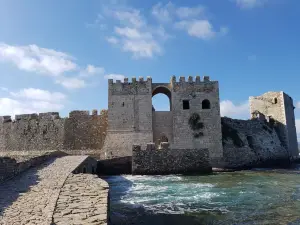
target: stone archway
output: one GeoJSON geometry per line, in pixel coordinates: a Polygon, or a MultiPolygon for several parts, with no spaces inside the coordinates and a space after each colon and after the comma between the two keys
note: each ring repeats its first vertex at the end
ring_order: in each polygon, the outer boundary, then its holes
{"type": "MultiPolygon", "coordinates": [[[[152,98],[157,95],[160,94],[162,94],[168,97],[169,101],[169,111],[173,110],[172,109],[171,91],[166,87],[164,86],[159,86],[155,87],[152,91],[152,98]]],[[[155,112],[155,107],[154,110],[155,112]]]]}

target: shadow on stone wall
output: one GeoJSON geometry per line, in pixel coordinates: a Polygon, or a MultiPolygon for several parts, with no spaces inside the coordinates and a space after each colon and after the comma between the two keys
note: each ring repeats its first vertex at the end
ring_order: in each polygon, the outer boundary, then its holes
{"type": "Polygon", "coordinates": [[[222,133],[223,153],[225,165],[225,168],[240,169],[248,169],[258,167],[287,167],[291,164],[290,159],[290,154],[285,145],[284,139],[282,139],[283,134],[281,132],[285,125],[277,121],[276,124],[269,123],[265,121],[253,120],[240,120],[222,117],[222,133]]]}
{"type": "Polygon", "coordinates": [[[30,187],[35,185],[39,183],[40,180],[37,174],[38,170],[39,170],[53,163],[56,158],[52,158],[50,159],[39,166],[26,171],[23,173],[18,175],[13,179],[5,181],[7,182],[0,183],[0,217],[2,216],[4,211],[8,207],[19,198],[22,194],[27,192],[28,190],[29,192],[30,187]],[[16,184],[17,181],[17,186],[16,184]]]}
{"type": "Polygon", "coordinates": [[[98,161],[97,170],[97,174],[100,175],[116,175],[127,174],[131,174],[132,157],[130,156],[126,157],[122,157],[110,159],[102,160],[98,161]]]}

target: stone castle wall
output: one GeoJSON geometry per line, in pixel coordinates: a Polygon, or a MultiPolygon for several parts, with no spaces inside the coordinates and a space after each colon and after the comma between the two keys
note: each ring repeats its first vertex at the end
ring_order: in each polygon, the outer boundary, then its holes
{"type": "Polygon", "coordinates": [[[158,175],[167,174],[177,174],[200,173],[211,172],[211,168],[208,149],[156,149],[154,143],[148,144],[147,149],[141,149],[141,145],[134,145],[132,149],[132,173],[135,174],[151,175],[160,174],[158,175]]]}
{"type": "Polygon", "coordinates": [[[135,144],[139,145],[143,148],[146,148],[146,144],[153,141],[157,144],[162,137],[166,136],[172,149],[192,149],[207,148],[210,152],[210,156],[217,159],[222,158],[222,140],[220,116],[219,86],[217,81],[211,81],[208,76],[204,76],[202,81],[198,75],[195,80],[190,75],[186,81],[184,77],[180,77],[177,82],[174,75],[169,83],[152,83],[152,79],[149,76],[146,81],[142,77],[137,81],[134,77],[129,83],[126,77],[124,82],[109,80],[108,109],[108,129],[103,151],[104,151],[104,158],[110,158],[132,156],[131,146],[135,144]],[[165,94],[169,97],[170,103],[170,112],[157,112],[152,110],[152,96],[160,93],[165,94]],[[203,127],[198,127],[196,136],[194,131],[188,121],[195,113],[199,114],[200,120],[195,122],[203,123],[203,127]],[[205,102],[208,102],[208,108],[203,107],[205,102]]]}
{"type": "Polygon", "coordinates": [[[222,138],[221,130],[220,111],[219,88],[218,81],[211,81],[208,76],[204,76],[202,81],[198,75],[195,81],[189,76],[187,82],[184,77],[181,76],[178,83],[173,76],[171,81],[172,87],[172,102],[173,124],[173,145],[170,145],[175,149],[190,149],[207,148],[210,152],[210,157],[215,159],[222,158],[223,153],[221,140],[222,138]],[[196,112],[200,117],[198,122],[203,123],[203,128],[197,131],[191,129],[191,125],[189,123],[190,118],[196,112]],[[189,109],[183,109],[183,101],[189,101],[189,109]],[[209,106],[205,109],[204,105],[205,100],[209,102],[209,106]],[[195,139],[195,132],[201,135],[195,139]]]}
{"type": "Polygon", "coordinates": [[[171,141],[173,138],[173,123],[172,112],[166,111],[161,111],[159,112],[153,112],[153,137],[154,143],[155,143],[157,147],[161,141],[171,141]],[[160,139],[164,139],[164,137],[168,139],[169,140],[162,140],[160,139]]]}
{"type": "Polygon", "coordinates": [[[279,137],[284,147],[289,150],[290,156],[298,156],[299,152],[298,151],[298,146],[297,142],[295,122],[294,111],[293,99],[283,92],[268,92],[260,96],[254,97],[249,97],[250,105],[250,113],[258,112],[263,114],[268,119],[274,120],[276,124],[276,129],[279,135],[279,137]]]}
{"type": "Polygon", "coordinates": [[[11,120],[9,116],[1,117],[0,126],[0,151],[35,151],[58,150],[66,150],[70,151],[75,150],[101,149],[105,139],[107,127],[107,111],[102,111],[99,116],[95,110],[91,116],[88,111],[74,111],[70,113],[69,118],[60,118],[58,113],[44,113],[36,114],[16,115],[15,120],[11,120]]]}
{"type": "Polygon", "coordinates": [[[224,160],[224,167],[232,168],[247,167],[261,166],[265,163],[271,162],[275,162],[278,160],[289,160],[289,153],[287,149],[282,145],[277,133],[274,127],[272,127],[269,123],[258,120],[238,120],[224,117],[222,120],[223,148],[224,160]]]}

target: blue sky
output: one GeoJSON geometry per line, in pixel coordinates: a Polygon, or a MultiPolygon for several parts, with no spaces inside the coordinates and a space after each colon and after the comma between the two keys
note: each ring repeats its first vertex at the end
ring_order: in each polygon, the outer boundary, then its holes
{"type": "MultiPolygon", "coordinates": [[[[137,76],[152,76],[154,82],[168,82],[171,75],[182,76],[210,75],[211,79],[220,81],[221,114],[237,118],[248,118],[248,97],[262,94],[268,91],[284,91],[292,96],[297,107],[300,96],[299,88],[300,50],[299,42],[300,38],[300,1],[292,0],[220,0],[186,1],[94,0],[87,1],[55,0],[50,1],[30,0],[26,1],[8,0],[0,0],[0,71],[1,79],[0,88],[0,114],[12,114],[51,111],[59,111],[63,117],[74,109],[87,110],[107,108],[107,78],[119,78],[137,76]]],[[[154,100],[157,108],[165,108],[166,99],[159,97],[154,100]]],[[[295,109],[296,117],[300,119],[300,110],[295,109]]],[[[300,125],[300,120],[296,123],[300,125]]]]}

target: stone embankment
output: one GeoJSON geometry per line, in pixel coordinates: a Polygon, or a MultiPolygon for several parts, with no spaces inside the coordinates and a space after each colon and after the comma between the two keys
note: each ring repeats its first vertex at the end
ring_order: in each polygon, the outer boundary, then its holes
{"type": "Polygon", "coordinates": [[[62,224],[106,224],[107,218],[107,198],[108,188],[106,183],[94,175],[86,174],[73,174],[72,172],[76,170],[78,172],[79,168],[84,168],[88,172],[89,170],[88,165],[83,165],[87,160],[88,156],[67,156],[59,158],[52,159],[37,167],[32,168],[12,179],[0,184],[0,225],[21,225],[29,224],[44,225],[62,224]],[[90,210],[91,214],[86,214],[85,218],[81,218],[82,223],[75,222],[67,219],[65,211],[61,211],[64,207],[78,219],[77,212],[86,210],[86,205],[97,207],[97,210],[90,210]],[[68,192],[70,195],[70,199],[65,199],[68,192]],[[61,202],[66,200],[65,205],[61,202]],[[86,196],[87,192],[91,196],[86,196]],[[100,197],[91,197],[96,195],[100,197]]]}

